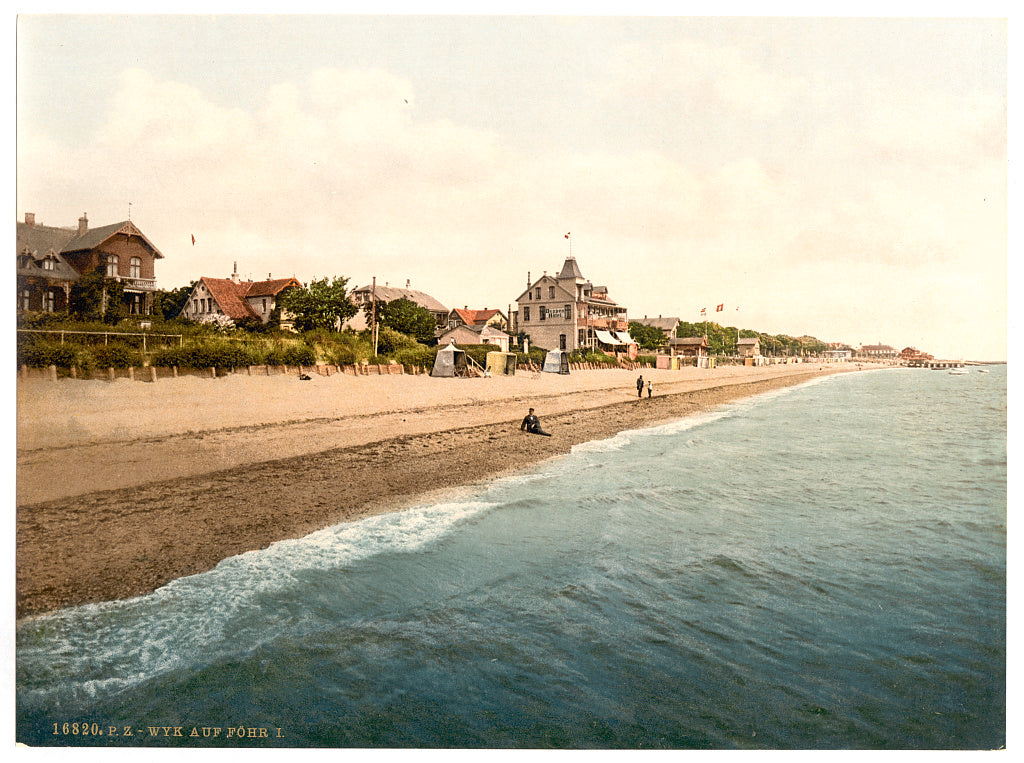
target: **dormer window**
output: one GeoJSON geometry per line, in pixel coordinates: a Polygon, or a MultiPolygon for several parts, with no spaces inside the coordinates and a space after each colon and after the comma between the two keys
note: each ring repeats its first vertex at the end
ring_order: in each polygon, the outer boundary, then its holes
{"type": "Polygon", "coordinates": [[[46,257],[42,262],[42,269],[45,271],[51,271],[55,270],[55,260],[51,257],[46,257]]]}

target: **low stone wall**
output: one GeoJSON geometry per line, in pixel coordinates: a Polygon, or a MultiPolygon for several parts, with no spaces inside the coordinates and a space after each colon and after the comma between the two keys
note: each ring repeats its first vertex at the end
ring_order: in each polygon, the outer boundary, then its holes
{"type": "MultiPolygon", "coordinates": [[[[344,365],[319,364],[312,366],[258,365],[239,368],[189,368],[148,366],[140,367],[97,369],[83,371],[74,367],[68,369],[51,366],[47,368],[37,368],[22,366],[18,374],[19,380],[55,380],[62,378],[108,381],[123,379],[146,382],[179,377],[220,378],[233,374],[242,374],[250,376],[299,375],[311,375],[330,376],[340,374],[355,376],[366,376],[402,374],[416,375],[429,374],[429,369],[392,363],[388,364],[366,364],[344,365]]],[[[618,365],[595,363],[569,363],[570,370],[579,371],[624,368],[632,370],[652,367],[648,364],[621,361],[618,365]]],[[[541,367],[529,363],[518,366],[520,371],[541,372],[541,367]]]]}
{"type": "Polygon", "coordinates": [[[109,381],[120,379],[148,382],[155,382],[159,380],[187,376],[203,378],[217,378],[235,374],[242,374],[250,376],[299,375],[313,375],[328,376],[340,374],[359,375],[424,374],[425,370],[414,367],[404,367],[400,364],[344,365],[319,364],[312,366],[256,365],[239,368],[200,368],[158,367],[154,366],[99,369],[83,371],[74,367],[67,369],[50,366],[46,368],[33,368],[22,365],[18,375],[19,380],[55,380],[62,378],[109,381]]]}

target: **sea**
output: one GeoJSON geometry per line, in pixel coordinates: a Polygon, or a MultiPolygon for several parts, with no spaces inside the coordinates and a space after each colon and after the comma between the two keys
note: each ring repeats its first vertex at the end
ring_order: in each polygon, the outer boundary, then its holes
{"type": "Polygon", "coordinates": [[[634,750],[645,749],[780,750],[991,750],[1006,745],[1007,366],[992,365],[961,375],[923,369],[854,371],[735,401],[694,416],[587,444],[518,474],[462,489],[430,503],[329,528],[233,558],[139,598],[73,608],[21,621],[16,626],[16,740],[31,746],[634,750]]]}

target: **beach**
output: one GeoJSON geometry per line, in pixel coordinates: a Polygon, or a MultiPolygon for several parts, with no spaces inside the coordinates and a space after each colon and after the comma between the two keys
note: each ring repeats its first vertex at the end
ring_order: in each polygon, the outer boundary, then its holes
{"type": "Polygon", "coordinates": [[[521,372],[514,377],[439,379],[423,375],[363,376],[319,376],[303,382],[297,375],[258,377],[236,374],[217,379],[179,378],[147,383],[132,381],[31,380],[19,382],[17,397],[17,614],[19,618],[68,606],[126,598],[150,592],[172,580],[211,569],[223,559],[336,524],[407,507],[438,491],[451,492],[567,453],[574,445],[687,416],[738,398],[804,382],[823,374],[854,370],[857,366],[798,364],[780,366],[582,371],[567,376],[521,372]],[[529,408],[534,407],[551,438],[524,434],[518,426],[529,408]],[[653,382],[653,397],[637,399],[635,381],[639,373],[653,382]]]}

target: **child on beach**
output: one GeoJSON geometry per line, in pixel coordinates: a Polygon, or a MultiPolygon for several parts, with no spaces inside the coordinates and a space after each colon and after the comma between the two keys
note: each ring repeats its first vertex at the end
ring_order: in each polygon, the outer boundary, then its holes
{"type": "Polygon", "coordinates": [[[652,381],[648,380],[646,385],[647,391],[647,397],[651,399],[652,391],[652,381]]]}

